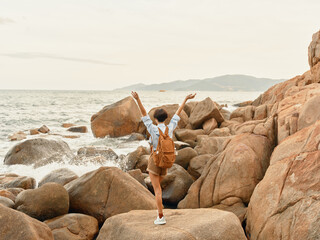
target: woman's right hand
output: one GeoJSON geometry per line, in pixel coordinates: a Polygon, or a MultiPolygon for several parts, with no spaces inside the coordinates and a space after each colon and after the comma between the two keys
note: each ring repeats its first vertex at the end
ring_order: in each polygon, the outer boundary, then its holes
{"type": "Polygon", "coordinates": [[[133,91],[132,90],[131,94],[134,99],[138,100],[139,98],[139,96],[137,92],[133,91]]]}
{"type": "Polygon", "coordinates": [[[187,95],[185,99],[187,100],[192,99],[196,96],[196,93],[192,94],[187,95]]]}

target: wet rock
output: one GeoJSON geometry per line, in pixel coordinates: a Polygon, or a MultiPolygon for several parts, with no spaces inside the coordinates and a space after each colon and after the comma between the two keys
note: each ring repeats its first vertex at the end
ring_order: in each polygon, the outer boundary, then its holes
{"type": "Polygon", "coordinates": [[[87,173],[75,180],[65,185],[70,197],[70,211],[82,213],[90,215],[96,218],[101,224],[108,218],[114,215],[130,211],[136,209],[156,209],[155,200],[152,194],[138,182],[130,176],[119,169],[114,167],[100,167],[99,169],[87,173]]]}
{"type": "Polygon", "coordinates": [[[189,163],[188,169],[188,173],[195,179],[199,178],[200,177],[205,166],[211,157],[213,157],[213,155],[211,154],[205,154],[197,156],[196,156],[191,159],[189,163]]]}
{"type": "Polygon", "coordinates": [[[39,240],[37,239],[46,240],[52,240],[54,239],[51,231],[49,227],[45,224],[20,212],[4,206],[0,204],[0,224],[1,228],[0,235],[0,239],[9,240],[13,239],[16,240],[39,240]]]}
{"type": "Polygon", "coordinates": [[[128,139],[127,141],[140,141],[145,140],[145,136],[143,134],[139,133],[132,133],[128,139]]]}
{"type": "Polygon", "coordinates": [[[67,168],[61,168],[53,171],[48,174],[39,182],[38,187],[40,187],[44,184],[50,182],[54,182],[59,184],[63,186],[64,185],[78,178],[77,174],[67,168]]]}
{"type": "Polygon", "coordinates": [[[123,214],[117,215],[111,218],[107,219],[100,231],[97,240],[111,239],[116,240],[131,240],[133,235],[137,239],[177,240],[193,239],[202,240],[247,240],[238,218],[232,213],[215,209],[185,209],[175,210],[167,209],[164,213],[166,218],[167,224],[163,226],[154,225],[151,219],[155,218],[155,211],[138,210],[123,214]]]}
{"type": "Polygon", "coordinates": [[[92,240],[97,234],[99,230],[98,221],[93,217],[82,214],[72,213],[64,215],[45,221],[45,223],[49,226],[53,233],[54,239],[77,240],[83,239],[84,240],[92,240]]]}
{"type": "Polygon", "coordinates": [[[106,136],[115,137],[125,136],[138,131],[140,120],[141,122],[141,116],[140,111],[138,107],[133,98],[129,96],[115,103],[106,106],[96,114],[92,115],[91,120],[91,126],[92,132],[95,137],[102,138],[106,136]]]}
{"type": "Polygon", "coordinates": [[[18,132],[17,132],[7,138],[11,139],[9,140],[12,141],[19,141],[27,138],[25,137],[27,136],[24,132],[20,131],[18,132]]]}
{"type": "Polygon", "coordinates": [[[51,130],[45,125],[42,126],[37,130],[42,133],[47,133],[51,130]]]}
{"type": "Polygon", "coordinates": [[[69,128],[68,127],[67,131],[74,132],[83,133],[87,133],[88,131],[88,130],[86,126],[74,126],[69,128]]]}
{"type": "Polygon", "coordinates": [[[177,151],[177,153],[175,163],[181,166],[186,169],[188,168],[190,160],[194,157],[198,155],[196,151],[192,148],[191,147],[187,147],[177,151]]]}
{"type": "Polygon", "coordinates": [[[320,120],[315,123],[297,132],[283,140],[274,150],[271,157],[269,166],[263,179],[256,187],[251,197],[247,213],[247,222],[246,231],[251,239],[309,239],[318,239],[320,231],[320,223],[319,219],[320,211],[320,203],[319,199],[320,191],[320,151],[319,147],[320,141],[320,120]]]}
{"type": "Polygon", "coordinates": [[[34,139],[30,139],[23,142],[19,143],[12,147],[6,155],[4,159],[4,164],[9,165],[18,164],[22,164],[27,165],[34,164],[35,167],[39,167],[53,162],[63,162],[74,157],[72,152],[67,143],[61,140],[52,140],[40,138],[36,138],[34,139]]]}
{"type": "Polygon", "coordinates": [[[32,189],[36,187],[36,182],[34,178],[25,176],[20,176],[16,174],[9,173],[7,174],[0,174],[0,187],[7,188],[15,188],[32,189]]]}
{"type": "Polygon", "coordinates": [[[69,198],[68,193],[61,184],[53,183],[46,183],[39,188],[35,189],[26,190],[22,192],[17,196],[15,204],[15,208],[20,211],[23,212],[32,217],[42,221],[48,219],[68,213],[69,207],[69,198]]]}
{"type": "Polygon", "coordinates": [[[61,126],[65,128],[69,128],[75,126],[75,124],[69,123],[63,123],[61,126]]]}
{"type": "Polygon", "coordinates": [[[194,108],[193,108],[189,118],[190,123],[194,129],[199,128],[200,128],[205,121],[211,118],[215,118],[215,120],[219,123],[223,122],[224,121],[223,116],[222,116],[216,103],[214,102],[208,97],[202,101],[198,102],[194,108]]]}
{"type": "Polygon", "coordinates": [[[108,160],[115,160],[119,157],[118,156],[111,148],[103,147],[87,146],[89,147],[84,147],[80,148],[77,152],[77,155],[80,157],[86,157],[101,156],[105,157],[108,160]]]}
{"type": "Polygon", "coordinates": [[[36,135],[41,133],[37,130],[39,129],[30,129],[30,132],[29,130],[30,135],[36,135]]]}

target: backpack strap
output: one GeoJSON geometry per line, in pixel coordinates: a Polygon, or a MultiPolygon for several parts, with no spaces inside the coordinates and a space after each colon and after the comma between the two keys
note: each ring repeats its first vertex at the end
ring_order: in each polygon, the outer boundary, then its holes
{"type": "Polygon", "coordinates": [[[168,126],[166,126],[165,132],[164,134],[158,126],[159,133],[160,135],[164,136],[168,135],[168,126]]]}

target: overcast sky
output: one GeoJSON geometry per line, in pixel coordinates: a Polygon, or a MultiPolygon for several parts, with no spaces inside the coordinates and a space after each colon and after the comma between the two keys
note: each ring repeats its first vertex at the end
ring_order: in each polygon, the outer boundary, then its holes
{"type": "Polygon", "coordinates": [[[257,77],[288,78],[301,74],[309,69],[307,57],[307,48],[311,40],[312,34],[320,29],[320,0],[314,0],[180,0],[27,0],[0,0],[0,89],[90,89],[108,90],[137,83],[158,83],[179,80],[208,78],[225,74],[249,74],[257,77]]]}

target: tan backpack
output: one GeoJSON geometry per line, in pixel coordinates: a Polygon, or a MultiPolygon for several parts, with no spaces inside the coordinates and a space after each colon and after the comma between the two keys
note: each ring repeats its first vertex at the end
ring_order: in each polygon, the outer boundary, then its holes
{"type": "Polygon", "coordinates": [[[168,132],[168,128],[166,125],[166,129],[164,134],[158,127],[159,131],[159,135],[160,134],[157,147],[155,153],[152,149],[152,155],[156,166],[163,168],[171,168],[173,164],[175,161],[176,156],[175,155],[175,146],[173,141],[171,137],[169,136],[168,132]]]}

